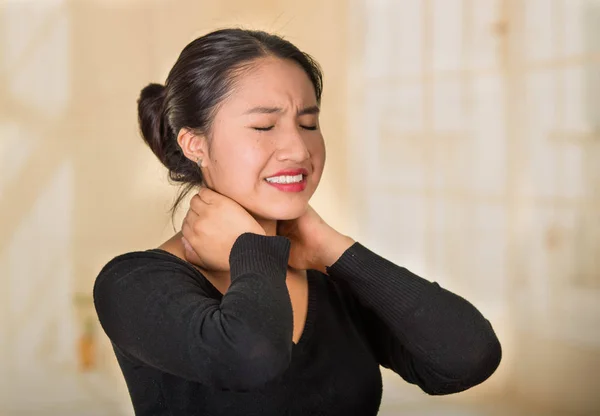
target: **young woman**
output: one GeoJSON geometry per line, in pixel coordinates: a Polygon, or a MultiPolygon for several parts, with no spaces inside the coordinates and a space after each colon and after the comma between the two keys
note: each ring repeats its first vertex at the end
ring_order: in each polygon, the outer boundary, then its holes
{"type": "Polygon", "coordinates": [[[169,171],[171,178],[199,191],[192,199],[180,232],[158,248],[119,255],[105,266],[95,282],[94,297],[98,317],[113,346],[137,415],[291,415],[377,415],[382,393],[380,364],[432,395],[457,393],[483,382],[496,370],[501,358],[501,346],[489,322],[466,300],[388,261],[326,224],[308,204],[320,181],[325,161],[325,147],[319,124],[319,106],[322,90],[322,74],[316,62],[289,42],[277,36],[258,31],[227,29],[210,33],[186,45],[163,85],[151,84],[142,90],[138,105],[141,130],[145,141],[169,171]]]}

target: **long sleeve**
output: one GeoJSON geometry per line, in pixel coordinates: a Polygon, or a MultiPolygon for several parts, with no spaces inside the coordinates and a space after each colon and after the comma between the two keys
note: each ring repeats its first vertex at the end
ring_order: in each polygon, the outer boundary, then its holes
{"type": "Polygon", "coordinates": [[[361,305],[363,318],[371,343],[381,365],[393,370],[409,382],[417,385],[428,394],[437,395],[454,393],[468,389],[486,380],[497,368],[501,359],[501,347],[491,325],[473,305],[461,297],[444,289],[377,255],[359,243],[354,243],[327,271],[329,277],[347,286],[361,305]]]}
{"type": "Polygon", "coordinates": [[[94,301],[99,320],[115,348],[149,366],[185,379],[221,389],[243,390],[258,387],[277,377],[290,365],[292,344],[292,307],[285,281],[290,247],[290,241],[283,237],[268,237],[247,233],[241,235],[233,245],[230,256],[231,285],[221,299],[209,296],[203,285],[199,283],[197,273],[188,265],[180,261],[131,261],[125,260],[107,265],[97,278],[94,289],[94,301]]]}

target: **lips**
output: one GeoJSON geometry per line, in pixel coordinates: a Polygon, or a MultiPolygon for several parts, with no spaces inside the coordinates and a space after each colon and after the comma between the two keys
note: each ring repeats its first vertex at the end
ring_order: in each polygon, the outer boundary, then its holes
{"type": "Polygon", "coordinates": [[[265,180],[265,183],[281,191],[286,192],[301,192],[306,188],[307,184],[306,176],[303,176],[302,181],[295,183],[272,183],[265,180]]]}
{"type": "Polygon", "coordinates": [[[308,170],[303,168],[300,168],[296,169],[288,169],[277,172],[272,174],[266,177],[268,178],[280,176],[295,176],[301,174],[304,176],[308,176],[308,170]]]}

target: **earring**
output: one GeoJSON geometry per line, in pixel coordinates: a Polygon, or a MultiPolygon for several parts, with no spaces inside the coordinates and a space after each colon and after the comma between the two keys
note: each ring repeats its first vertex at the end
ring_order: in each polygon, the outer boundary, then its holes
{"type": "Polygon", "coordinates": [[[200,167],[202,167],[202,162],[203,162],[202,158],[198,158],[197,163],[198,167],[202,168],[200,167]]]}

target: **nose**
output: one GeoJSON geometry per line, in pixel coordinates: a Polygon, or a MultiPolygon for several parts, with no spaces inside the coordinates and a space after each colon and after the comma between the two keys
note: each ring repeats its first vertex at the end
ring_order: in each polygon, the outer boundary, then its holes
{"type": "Polygon", "coordinates": [[[277,161],[291,161],[296,163],[303,162],[310,158],[310,153],[306,144],[306,141],[298,127],[287,130],[277,140],[279,144],[280,144],[277,151],[277,161]]]}

